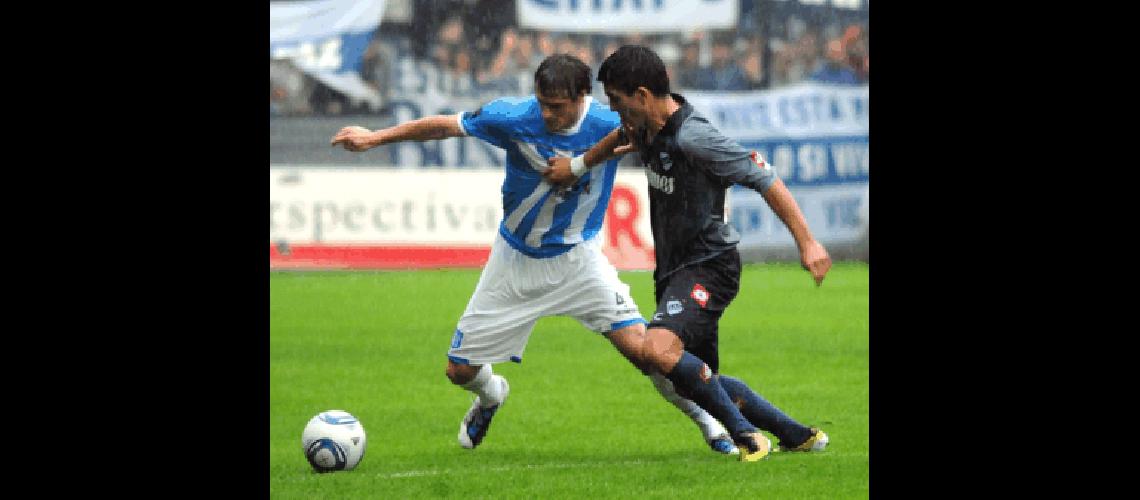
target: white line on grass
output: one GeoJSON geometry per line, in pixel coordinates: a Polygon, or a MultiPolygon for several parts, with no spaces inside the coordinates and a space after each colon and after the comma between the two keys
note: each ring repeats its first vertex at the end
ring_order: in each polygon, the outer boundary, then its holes
{"type": "MultiPolygon", "coordinates": [[[[676,463],[676,460],[649,461],[645,460],[633,460],[618,462],[589,462],[534,464],[516,465],[506,465],[487,467],[466,467],[460,470],[445,469],[439,470],[420,470],[404,471],[377,475],[381,477],[392,478],[417,477],[432,476],[457,472],[465,473],[480,472],[499,472],[517,470],[530,470],[599,467],[624,466],[636,466],[666,463],[676,463]]],[[[698,460],[685,460],[692,463],[698,460]]]]}

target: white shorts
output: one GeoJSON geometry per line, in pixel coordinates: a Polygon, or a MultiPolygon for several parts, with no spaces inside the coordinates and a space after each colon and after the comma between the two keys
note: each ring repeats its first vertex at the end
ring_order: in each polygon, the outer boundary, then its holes
{"type": "Polygon", "coordinates": [[[448,356],[453,362],[474,365],[509,361],[521,362],[524,349],[537,319],[549,316],[570,316],[595,332],[605,333],[639,323],[646,324],[629,292],[629,286],[619,280],[616,270],[602,252],[597,237],[579,244],[566,253],[550,258],[531,258],[512,248],[501,236],[497,235],[479,281],[454,334],[448,356]]]}

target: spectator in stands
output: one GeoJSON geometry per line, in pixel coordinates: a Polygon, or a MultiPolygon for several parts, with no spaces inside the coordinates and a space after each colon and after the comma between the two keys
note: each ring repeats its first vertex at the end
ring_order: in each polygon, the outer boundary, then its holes
{"type": "Polygon", "coordinates": [[[695,41],[688,41],[683,44],[681,57],[676,67],[676,80],[677,84],[680,89],[698,89],[700,74],[703,70],[700,66],[700,51],[699,42],[695,41]]]}
{"type": "Polygon", "coordinates": [[[270,85],[271,93],[271,111],[270,113],[271,117],[281,115],[283,111],[281,102],[283,101],[284,95],[284,91],[275,85],[271,81],[270,85]]]}
{"type": "Polygon", "coordinates": [[[573,55],[577,51],[578,45],[575,39],[569,35],[564,35],[555,39],[555,53],[560,54],[569,54],[573,55]]]}
{"type": "Polygon", "coordinates": [[[537,49],[534,35],[530,33],[520,33],[517,40],[513,54],[513,72],[515,77],[518,82],[519,93],[528,94],[533,93],[533,76],[530,68],[537,68],[545,58],[537,49]]]}
{"type": "Polygon", "coordinates": [[[869,59],[867,47],[868,43],[867,31],[860,24],[853,24],[848,26],[843,36],[843,43],[847,56],[847,61],[849,65],[855,73],[857,78],[860,83],[866,83],[869,79],[869,59]]]}
{"type": "Polygon", "coordinates": [[[729,36],[723,35],[714,39],[712,50],[712,65],[699,72],[695,88],[702,90],[709,90],[732,91],[748,90],[750,86],[749,81],[743,69],[736,61],[734,57],[733,41],[729,36]]]}
{"type": "Polygon", "coordinates": [[[599,61],[603,60],[610,54],[617,50],[622,45],[620,37],[608,37],[601,46],[600,51],[596,54],[600,57],[594,58],[599,61]]]}
{"type": "Polygon", "coordinates": [[[391,83],[392,65],[396,62],[395,49],[387,45],[375,35],[373,39],[362,58],[361,77],[367,84],[378,92],[383,100],[389,100],[393,84],[391,83]]]}
{"type": "Polygon", "coordinates": [[[554,54],[555,47],[554,38],[549,32],[541,31],[536,34],[536,44],[539,54],[544,58],[554,54]]]}
{"type": "Polygon", "coordinates": [[[766,72],[763,64],[764,60],[764,40],[759,37],[750,37],[747,42],[745,52],[742,58],[742,66],[748,82],[748,87],[752,90],[765,89],[769,87],[769,78],[766,72]]]}
{"type": "Polygon", "coordinates": [[[478,73],[478,84],[481,92],[504,94],[519,93],[516,62],[514,55],[519,36],[517,31],[512,28],[508,28],[502,32],[499,41],[499,49],[488,66],[478,73]]]}
{"type": "Polygon", "coordinates": [[[840,39],[836,38],[829,41],[827,45],[827,54],[826,59],[822,60],[808,79],[823,83],[854,85],[858,83],[858,79],[854,71],[847,64],[847,54],[840,39]]]}
{"type": "Polygon", "coordinates": [[[352,104],[347,96],[323,83],[316,81],[312,92],[309,99],[311,107],[317,115],[336,116],[357,111],[352,104]]]}
{"type": "Polygon", "coordinates": [[[472,57],[470,49],[461,46],[455,49],[444,74],[444,91],[447,95],[458,96],[471,96],[476,94],[477,86],[473,76],[472,57]]]}
{"type": "Polygon", "coordinates": [[[775,76],[779,85],[785,85],[797,83],[805,79],[816,66],[818,59],[818,35],[815,29],[809,29],[793,42],[784,44],[776,60],[777,71],[775,76]]]}
{"type": "Polygon", "coordinates": [[[277,88],[271,91],[271,99],[275,99],[277,104],[276,109],[281,116],[289,116],[310,115],[313,110],[310,103],[310,99],[315,82],[297,68],[289,60],[271,60],[271,67],[270,74],[271,88],[277,88]]]}

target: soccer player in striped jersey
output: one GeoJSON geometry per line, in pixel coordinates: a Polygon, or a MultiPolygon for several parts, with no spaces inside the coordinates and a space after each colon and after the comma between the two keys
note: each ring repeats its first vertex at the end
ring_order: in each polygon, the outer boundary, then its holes
{"type": "MultiPolygon", "coordinates": [[[[510,389],[505,378],[492,372],[492,364],[510,361],[519,362],[537,319],[557,315],[573,317],[589,329],[600,333],[616,345],[628,337],[643,338],[646,322],[616,270],[600,250],[599,234],[615,178],[618,160],[609,161],[585,175],[570,189],[559,188],[542,177],[549,158],[579,156],[620,124],[619,115],[592,100],[590,67],[573,56],[561,54],[547,57],[535,71],[535,96],[497,99],[472,112],[425,117],[375,131],[356,126],[343,127],[330,141],[354,153],[401,141],[419,141],[474,136],[506,151],[506,173],[502,187],[503,217],[488,260],[451,340],[446,373],[451,382],[477,395],[460,425],[458,441],[464,448],[478,447],[510,389]]],[[[697,424],[710,448],[725,455],[739,453],[723,426],[697,405],[677,395],[671,383],[659,374],[651,374],[652,383],[663,396],[697,424]]]]}

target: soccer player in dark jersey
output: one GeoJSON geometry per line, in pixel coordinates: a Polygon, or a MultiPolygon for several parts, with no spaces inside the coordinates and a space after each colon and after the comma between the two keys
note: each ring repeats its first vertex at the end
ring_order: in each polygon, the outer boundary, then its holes
{"type": "Polygon", "coordinates": [[[757,190],[793,235],[804,265],[819,286],[832,264],[828,251],[813,237],[794,198],[768,164],[758,154],[723,136],[679,94],[671,93],[664,63],[652,50],[641,46],[623,46],[605,60],[597,73],[612,109],[620,114],[622,124],[583,155],[570,159],[549,159],[550,169],[543,174],[553,183],[572,184],[594,165],[632,151],[638,151],[648,179],[656,264],[654,275],[657,309],[643,337],[625,336],[617,347],[641,369],[658,371],[676,386],[676,392],[698,403],[727,427],[740,449],[742,461],[754,461],[767,456],[772,443],[755,429],[759,427],[779,438],[779,449],[790,451],[817,451],[825,448],[829,438],[821,429],[804,426],[783,413],[740,380],[719,373],[718,320],[737,294],[742,267],[736,246],[740,236],[724,219],[726,190],[735,183],[757,190]]]}

